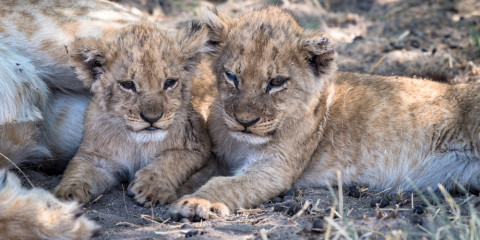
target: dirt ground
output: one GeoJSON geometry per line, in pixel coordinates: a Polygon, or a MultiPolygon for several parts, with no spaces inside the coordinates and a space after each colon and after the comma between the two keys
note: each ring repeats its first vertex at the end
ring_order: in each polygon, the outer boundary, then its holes
{"type": "MultiPolygon", "coordinates": [[[[218,10],[231,16],[237,16],[243,12],[270,4],[276,5],[290,10],[297,16],[301,24],[307,28],[324,32],[331,38],[339,55],[338,60],[339,70],[388,75],[402,75],[422,77],[429,76],[441,81],[456,83],[480,80],[480,47],[477,39],[480,28],[480,2],[473,0],[450,1],[446,0],[319,0],[210,1],[173,1],[121,0],[118,2],[135,12],[143,12],[152,20],[170,28],[178,28],[197,18],[201,6],[216,6],[218,10]]],[[[339,199],[338,189],[310,189],[292,190],[252,210],[240,210],[234,215],[227,218],[200,222],[191,222],[185,219],[180,222],[169,222],[168,205],[147,209],[139,206],[125,194],[126,184],[116,187],[85,206],[87,216],[96,221],[103,227],[103,235],[98,239],[170,239],[175,238],[210,239],[311,239],[340,236],[359,237],[377,239],[420,239],[424,237],[433,238],[436,233],[449,238],[457,238],[437,229],[446,224],[441,216],[445,209],[456,222],[468,221],[474,213],[480,211],[480,198],[478,194],[460,195],[453,197],[457,205],[452,207],[442,196],[426,195],[430,202],[440,199],[432,206],[428,206],[417,194],[403,193],[392,195],[370,192],[365,188],[347,187],[339,199]],[[339,204],[343,204],[344,214],[330,211],[333,205],[338,209],[339,204]],[[381,208],[375,208],[377,201],[381,208]],[[399,207],[395,213],[396,203],[399,207]]],[[[35,186],[51,189],[59,182],[61,176],[50,176],[28,167],[25,171],[35,186]]]]}

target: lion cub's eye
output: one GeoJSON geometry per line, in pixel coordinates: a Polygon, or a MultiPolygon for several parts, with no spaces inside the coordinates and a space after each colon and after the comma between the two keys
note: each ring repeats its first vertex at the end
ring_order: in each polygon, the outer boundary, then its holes
{"type": "Polygon", "coordinates": [[[121,82],[120,83],[120,84],[123,88],[131,90],[134,92],[136,91],[136,87],[134,83],[135,82],[129,81],[123,81],[121,82]]]}
{"type": "Polygon", "coordinates": [[[236,76],[232,73],[228,72],[225,72],[226,77],[233,83],[235,87],[238,87],[238,80],[236,76]]]}
{"type": "Polygon", "coordinates": [[[283,87],[281,86],[285,85],[288,80],[288,78],[282,77],[276,77],[278,78],[271,79],[266,89],[266,91],[267,93],[271,91],[271,89],[276,88],[283,87]]]}
{"type": "Polygon", "coordinates": [[[164,84],[164,90],[166,90],[171,87],[174,86],[177,82],[177,80],[175,79],[167,79],[164,84]]]}

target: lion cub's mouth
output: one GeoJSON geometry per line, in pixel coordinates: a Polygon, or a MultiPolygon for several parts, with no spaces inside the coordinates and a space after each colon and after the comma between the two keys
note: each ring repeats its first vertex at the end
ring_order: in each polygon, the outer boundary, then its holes
{"type": "Polygon", "coordinates": [[[148,131],[152,131],[161,130],[164,130],[153,126],[150,126],[142,130],[148,131]]]}

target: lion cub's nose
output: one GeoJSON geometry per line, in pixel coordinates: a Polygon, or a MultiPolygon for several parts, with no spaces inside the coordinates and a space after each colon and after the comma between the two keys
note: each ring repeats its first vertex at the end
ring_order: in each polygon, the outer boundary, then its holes
{"type": "Polygon", "coordinates": [[[246,116],[244,117],[239,117],[235,114],[234,116],[236,121],[246,128],[251,126],[257,123],[260,119],[260,117],[254,119],[251,117],[246,116]]]}
{"type": "Polygon", "coordinates": [[[163,115],[163,114],[162,112],[159,116],[155,116],[151,114],[146,114],[140,113],[140,115],[141,119],[148,123],[152,124],[159,120],[163,115]]]}

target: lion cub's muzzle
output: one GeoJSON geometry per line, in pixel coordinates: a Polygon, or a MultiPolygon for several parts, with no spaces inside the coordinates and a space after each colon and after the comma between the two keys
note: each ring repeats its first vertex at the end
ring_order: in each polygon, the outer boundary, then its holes
{"type": "Polygon", "coordinates": [[[159,128],[153,125],[162,118],[163,114],[163,112],[159,114],[158,115],[150,114],[146,114],[140,113],[140,118],[147,123],[151,124],[149,125],[151,126],[146,127],[145,130],[149,130],[151,131],[156,130],[159,128]]]}
{"type": "Polygon", "coordinates": [[[232,117],[226,115],[225,117],[228,128],[232,131],[241,133],[245,134],[254,135],[261,137],[270,137],[274,133],[277,126],[276,121],[268,118],[248,114],[234,113],[232,117]]]}
{"type": "Polygon", "coordinates": [[[236,122],[243,126],[245,128],[240,132],[247,133],[251,133],[251,132],[248,128],[254,125],[259,122],[260,118],[261,117],[257,117],[257,118],[252,120],[252,118],[241,118],[239,119],[235,113],[234,115],[234,119],[235,117],[236,122]]]}

